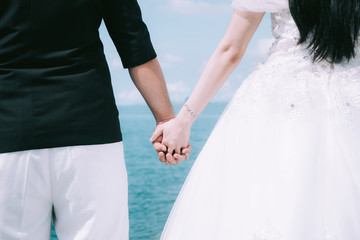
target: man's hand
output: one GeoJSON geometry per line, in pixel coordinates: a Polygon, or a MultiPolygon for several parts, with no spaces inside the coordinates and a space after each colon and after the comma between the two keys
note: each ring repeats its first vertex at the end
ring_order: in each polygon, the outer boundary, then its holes
{"type": "Polygon", "coordinates": [[[166,154],[167,150],[166,146],[161,143],[162,142],[162,138],[164,137],[160,136],[152,142],[153,146],[157,153],[158,157],[161,162],[166,163],[165,152],[166,154]]]}

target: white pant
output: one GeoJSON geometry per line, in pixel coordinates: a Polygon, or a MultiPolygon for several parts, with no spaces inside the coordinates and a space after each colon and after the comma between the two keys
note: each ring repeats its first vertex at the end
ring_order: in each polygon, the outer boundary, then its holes
{"type": "Polygon", "coordinates": [[[53,148],[0,154],[0,240],[24,239],[29,240],[50,240],[52,209],[54,209],[54,219],[55,227],[59,240],[121,240],[128,239],[128,227],[127,176],[123,154],[123,147],[122,142],[109,144],[53,148]]]}

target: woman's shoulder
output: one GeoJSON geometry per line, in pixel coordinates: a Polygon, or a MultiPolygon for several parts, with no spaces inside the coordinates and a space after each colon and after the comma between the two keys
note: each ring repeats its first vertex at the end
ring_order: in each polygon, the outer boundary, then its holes
{"type": "Polygon", "coordinates": [[[289,8],[289,4],[288,0],[233,0],[232,5],[234,8],[243,11],[264,12],[278,12],[285,9],[289,8]]]}

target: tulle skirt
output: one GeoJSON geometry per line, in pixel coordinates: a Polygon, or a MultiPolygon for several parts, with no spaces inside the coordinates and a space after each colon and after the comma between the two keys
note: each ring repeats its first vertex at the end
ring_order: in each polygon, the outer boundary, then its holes
{"type": "Polygon", "coordinates": [[[284,60],[270,58],[267,64],[259,66],[257,70],[245,80],[221,117],[195,163],[174,205],[162,235],[161,239],[176,240],[335,240],[360,240],[360,70],[343,66],[320,65],[315,69],[311,62],[285,62],[289,67],[284,66],[284,60]]]}

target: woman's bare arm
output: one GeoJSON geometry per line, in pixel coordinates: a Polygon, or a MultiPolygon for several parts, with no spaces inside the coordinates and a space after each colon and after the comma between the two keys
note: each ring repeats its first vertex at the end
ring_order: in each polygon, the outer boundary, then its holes
{"type": "Polygon", "coordinates": [[[181,148],[186,147],[190,136],[190,128],[196,118],[195,115],[199,115],[210,101],[223,85],[229,76],[237,66],[241,60],[253,35],[258,27],[265,13],[243,12],[235,9],[232,18],[226,33],[208,62],[194,90],[184,106],[180,111],[175,119],[168,122],[157,127],[151,140],[155,139],[163,133],[163,142],[168,148],[168,153],[172,153],[174,149],[176,153],[180,153],[181,148]]]}

